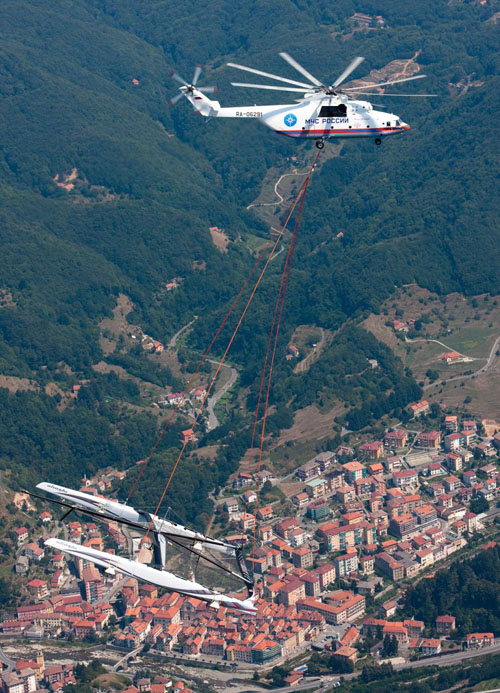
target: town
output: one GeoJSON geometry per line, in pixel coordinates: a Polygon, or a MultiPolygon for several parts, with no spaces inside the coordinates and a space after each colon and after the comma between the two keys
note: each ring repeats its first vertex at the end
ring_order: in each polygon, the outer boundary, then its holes
{"type": "MultiPolygon", "coordinates": [[[[491,531],[499,511],[495,503],[500,485],[500,433],[485,429],[482,422],[457,415],[440,415],[439,426],[429,429],[431,405],[426,400],[410,405],[408,425],[387,430],[382,440],[367,440],[354,449],[344,444],[334,451],[323,451],[281,479],[264,468],[257,474],[239,470],[217,497],[214,519],[229,542],[249,548],[255,531],[257,547],[246,559],[253,572],[259,596],[257,617],[239,616],[224,608],[213,610],[200,601],[170,593],[160,594],[157,588],[123,576],[101,573],[93,564],[44,551],[43,540],[50,536],[61,536],[94,548],[129,555],[138,548],[125,529],[112,522],[86,522],[81,518],[61,525],[49,510],[37,508],[20,493],[15,503],[37,521],[32,528],[18,526],[15,531],[18,553],[15,571],[25,576],[30,598],[15,608],[2,622],[4,664],[3,689],[11,693],[36,690],[42,685],[56,691],[74,680],[72,667],[66,663],[46,667],[41,654],[16,660],[10,653],[9,637],[23,640],[31,653],[44,643],[63,638],[85,643],[99,643],[123,662],[123,670],[142,651],[163,655],[167,661],[203,660],[209,668],[221,663],[247,675],[292,660],[306,661],[312,650],[329,652],[338,663],[338,672],[350,672],[366,654],[366,643],[372,645],[370,653],[380,659],[438,656],[444,649],[495,647],[494,633],[469,632],[459,643],[454,637],[457,616],[443,612],[430,625],[415,619],[398,619],[397,611],[409,582],[432,575],[452,555],[467,551],[470,541],[491,531]]],[[[91,479],[83,478],[81,491],[109,497],[126,473],[107,469],[91,479]]],[[[304,675],[305,666],[291,671],[285,679],[285,685],[296,685],[304,675]]],[[[158,691],[183,682],[150,682],[150,688],[129,689],[158,691]]]]}

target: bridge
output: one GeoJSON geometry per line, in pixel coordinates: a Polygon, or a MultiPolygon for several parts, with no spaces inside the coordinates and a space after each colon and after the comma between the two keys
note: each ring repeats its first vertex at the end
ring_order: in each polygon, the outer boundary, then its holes
{"type": "Polygon", "coordinates": [[[9,657],[1,647],[0,648],[0,662],[7,667],[8,670],[13,669],[14,669],[16,662],[16,661],[9,657]]]}
{"type": "Polygon", "coordinates": [[[131,651],[126,653],[112,668],[112,672],[117,672],[120,668],[125,669],[129,660],[133,658],[143,649],[143,645],[140,646],[131,651]]]}

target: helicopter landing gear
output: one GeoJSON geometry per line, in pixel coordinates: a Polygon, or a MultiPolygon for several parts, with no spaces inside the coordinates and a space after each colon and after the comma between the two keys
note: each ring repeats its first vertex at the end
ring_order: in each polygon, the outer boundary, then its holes
{"type": "Polygon", "coordinates": [[[320,149],[324,148],[325,144],[323,140],[316,140],[315,144],[318,149],[320,149]]]}
{"type": "Polygon", "coordinates": [[[375,145],[380,146],[382,143],[382,139],[378,137],[376,139],[375,137],[374,143],[375,141],[375,145]]]}

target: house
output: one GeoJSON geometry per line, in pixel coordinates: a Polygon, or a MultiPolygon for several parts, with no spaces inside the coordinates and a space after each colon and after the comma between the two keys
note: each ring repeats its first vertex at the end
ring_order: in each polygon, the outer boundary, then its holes
{"type": "Polygon", "coordinates": [[[395,430],[387,432],[384,437],[384,442],[385,446],[397,449],[406,447],[408,440],[408,431],[404,429],[395,429],[395,430]]]}
{"type": "Polygon", "coordinates": [[[224,503],[224,507],[225,509],[230,515],[238,512],[239,510],[239,502],[237,498],[229,498],[231,499],[227,499],[224,503]]]}
{"type": "Polygon", "coordinates": [[[307,507],[306,515],[315,521],[319,521],[330,515],[331,511],[330,505],[326,499],[319,499],[310,503],[307,507]]]}
{"type": "Polygon", "coordinates": [[[316,569],[315,572],[319,577],[320,581],[320,586],[322,591],[326,589],[328,585],[335,581],[336,577],[336,570],[334,565],[330,564],[324,564],[316,569]]]}
{"type": "Polygon", "coordinates": [[[319,498],[323,496],[327,493],[328,486],[326,480],[322,478],[317,478],[306,482],[306,491],[309,497],[310,498],[315,499],[319,498]]]}
{"type": "Polygon", "coordinates": [[[391,519],[389,525],[389,529],[390,533],[404,540],[411,537],[416,530],[418,521],[416,516],[408,513],[404,513],[391,519]]]}
{"type": "Polygon", "coordinates": [[[477,425],[475,421],[473,420],[464,420],[462,421],[462,425],[461,427],[463,431],[477,431],[477,425]]]}
{"type": "Polygon", "coordinates": [[[436,618],[436,632],[440,635],[448,636],[455,628],[456,620],[454,616],[448,615],[441,615],[436,618]]]}
{"type": "Polygon", "coordinates": [[[257,512],[257,518],[264,521],[268,520],[272,518],[274,514],[272,507],[273,506],[267,505],[269,506],[264,506],[260,508],[257,512]]]}
{"type": "Polygon", "coordinates": [[[483,647],[487,647],[491,646],[494,642],[494,633],[472,633],[466,635],[466,644],[468,649],[478,649],[483,647]]]}
{"type": "Polygon", "coordinates": [[[374,570],[374,556],[364,555],[359,558],[359,568],[361,573],[365,576],[373,574],[374,570]]]}
{"type": "Polygon", "coordinates": [[[403,625],[407,630],[409,638],[420,637],[424,631],[425,625],[423,621],[419,621],[411,619],[403,620],[403,625]]]}
{"type": "Polygon", "coordinates": [[[375,555],[375,569],[378,570],[383,574],[395,581],[400,580],[404,578],[404,566],[396,560],[389,554],[385,552],[382,552],[375,555]]]}
{"type": "Polygon", "coordinates": [[[336,490],[336,496],[340,502],[344,505],[351,502],[355,500],[355,491],[353,487],[349,486],[342,486],[336,490]]]}
{"type": "Polygon", "coordinates": [[[336,570],[336,574],[341,577],[345,576],[357,571],[358,567],[358,558],[357,553],[355,551],[336,557],[334,560],[336,570]]]}
{"type": "Polygon", "coordinates": [[[408,642],[408,632],[402,622],[386,622],[382,630],[384,638],[387,634],[391,637],[395,637],[398,643],[402,644],[408,642]]]}
{"type": "Polygon", "coordinates": [[[446,451],[451,452],[457,451],[461,447],[463,443],[461,433],[455,432],[444,436],[444,446],[446,451]]]}
{"type": "Polygon", "coordinates": [[[335,454],[330,451],[324,451],[326,452],[319,453],[314,459],[315,462],[319,464],[321,474],[327,470],[331,467],[335,460],[335,454]]]}
{"type": "Polygon", "coordinates": [[[313,478],[320,474],[320,466],[318,462],[314,459],[309,461],[300,467],[296,470],[295,474],[300,480],[304,482],[313,478]]]}
{"type": "Polygon", "coordinates": [[[344,661],[348,661],[354,664],[357,660],[358,652],[356,648],[342,645],[341,647],[336,650],[333,654],[334,657],[344,661]]]}
{"type": "Polygon", "coordinates": [[[40,562],[44,558],[45,554],[44,550],[35,542],[33,542],[26,545],[25,550],[25,556],[31,560],[36,562],[40,562]]]}
{"type": "Polygon", "coordinates": [[[392,476],[395,486],[399,488],[404,488],[415,485],[418,485],[418,471],[411,469],[405,469],[400,471],[394,472],[392,476]]]}
{"type": "Polygon", "coordinates": [[[293,529],[289,532],[288,537],[289,544],[293,547],[298,547],[303,545],[305,541],[306,535],[306,531],[301,527],[293,529]]]}
{"type": "Polygon", "coordinates": [[[459,353],[455,351],[450,351],[452,352],[447,352],[443,353],[440,355],[440,359],[446,363],[448,365],[462,361],[463,359],[459,353]]]}
{"type": "Polygon", "coordinates": [[[263,640],[252,648],[252,662],[256,664],[264,664],[277,657],[280,657],[282,652],[281,646],[277,642],[267,639],[263,640]]]}
{"type": "Polygon", "coordinates": [[[442,474],[444,470],[443,469],[440,462],[433,462],[428,465],[426,469],[428,476],[433,477],[431,476],[436,476],[442,474]]]}
{"type": "Polygon", "coordinates": [[[286,606],[293,606],[301,599],[305,598],[305,584],[296,578],[292,578],[289,582],[282,585],[278,591],[280,603],[286,606]]]}
{"type": "Polygon", "coordinates": [[[439,654],[441,651],[441,640],[434,638],[430,638],[426,639],[423,639],[420,645],[421,650],[424,655],[430,656],[439,654]]]}
{"type": "Polygon", "coordinates": [[[17,544],[20,545],[26,542],[28,538],[29,534],[27,528],[23,526],[23,527],[14,529],[14,533],[16,534],[17,540],[17,544]]]}
{"type": "Polygon", "coordinates": [[[343,470],[345,479],[348,484],[365,477],[367,472],[366,467],[359,462],[355,460],[342,465],[343,470]]]}
{"type": "Polygon", "coordinates": [[[455,415],[447,415],[445,418],[445,428],[448,433],[453,433],[458,431],[458,417],[455,415]]]}
{"type": "Polygon", "coordinates": [[[430,410],[430,406],[427,400],[423,400],[423,401],[410,405],[409,409],[411,414],[415,417],[419,416],[426,413],[430,410]]]}
{"type": "Polygon", "coordinates": [[[302,545],[301,547],[295,549],[292,553],[292,561],[294,566],[298,568],[304,568],[306,569],[312,566],[313,562],[313,553],[311,549],[302,545]]]}
{"type": "Polygon", "coordinates": [[[36,578],[27,583],[27,586],[31,594],[37,599],[44,599],[49,594],[47,581],[36,578]]]}
{"type": "Polygon", "coordinates": [[[369,465],[368,466],[368,473],[373,476],[379,475],[383,475],[384,472],[384,468],[381,462],[376,462],[369,465]]]}
{"type": "Polygon", "coordinates": [[[485,465],[480,468],[482,473],[486,474],[487,478],[491,478],[495,476],[497,472],[497,468],[496,465],[492,464],[489,464],[485,465]]]}
{"type": "Polygon", "coordinates": [[[300,525],[297,519],[293,518],[285,518],[277,523],[274,528],[276,534],[281,537],[285,540],[288,540],[289,534],[292,530],[300,528],[300,525]]]}
{"type": "Polygon", "coordinates": [[[327,623],[338,625],[348,622],[355,621],[363,616],[366,606],[366,601],[364,596],[359,594],[355,595],[350,591],[340,591],[339,597],[334,591],[328,599],[334,603],[323,603],[311,597],[307,597],[299,601],[298,606],[299,610],[311,611],[315,611],[325,617],[327,623]]]}
{"type": "Polygon", "coordinates": [[[363,458],[366,459],[377,460],[382,456],[383,452],[384,446],[383,442],[379,441],[375,441],[371,442],[366,442],[360,446],[359,451],[363,458]]]}
{"type": "Polygon", "coordinates": [[[441,432],[434,430],[429,432],[422,432],[418,434],[417,439],[418,444],[421,448],[438,450],[440,446],[441,442],[441,432]]]}
{"type": "Polygon", "coordinates": [[[477,438],[477,435],[476,431],[462,431],[461,433],[462,441],[462,445],[466,446],[470,446],[473,441],[477,438]]]}
{"type": "Polygon", "coordinates": [[[181,433],[181,443],[184,445],[189,443],[190,442],[196,442],[197,439],[195,434],[192,428],[188,428],[190,429],[183,430],[181,433]]]}
{"type": "MultiPolygon", "coordinates": [[[[409,329],[407,324],[404,322],[397,319],[393,321],[393,328],[395,332],[408,332],[409,329]]],[[[364,18],[361,21],[358,17],[356,20],[352,19],[358,23],[362,23],[368,25],[371,21],[371,17],[364,15],[359,15],[359,13],[355,13],[357,14],[352,16],[354,17],[358,15],[364,18]],[[367,20],[364,19],[366,16],[367,20]]]]}
{"type": "Polygon", "coordinates": [[[453,472],[457,472],[461,471],[463,464],[462,458],[459,454],[454,452],[450,452],[446,457],[446,463],[449,470],[453,472]]]}
{"type": "Polygon", "coordinates": [[[308,494],[304,492],[300,492],[292,497],[292,503],[298,507],[299,508],[300,508],[308,504],[310,500],[310,498],[308,494]]]}
{"type": "Polygon", "coordinates": [[[460,487],[460,481],[455,475],[451,475],[443,479],[443,484],[445,488],[448,493],[452,492],[456,490],[460,487]]]}
{"type": "Polygon", "coordinates": [[[257,477],[259,482],[259,486],[263,486],[266,482],[271,480],[272,476],[271,472],[268,469],[264,469],[259,472],[258,471],[257,477]]]}
{"type": "Polygon", "coordinates": [[[249,505],[255,503],[257,500],[257,496],[256,492],[252,490],[248,490],[243,493],[243,497],[245,504],[249,505]]]}
{"type": "Polygon", "coordinates": [[[239,522],[238,523],[241,530],[245,532],[254,528],[256,523],[255,515],[250,513],[243,512],[240,516],[239,522]]]}
{"type": "Polygon", "coordinates": [[[260,525],[257,530],[257,534],[259,538],[263,543],[267,543],[273,539],[274,535],[273,529],[271,525],[260,525]]]}

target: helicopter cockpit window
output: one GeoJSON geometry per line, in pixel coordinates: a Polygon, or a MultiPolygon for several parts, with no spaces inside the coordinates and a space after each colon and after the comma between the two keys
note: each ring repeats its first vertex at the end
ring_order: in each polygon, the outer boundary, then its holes
{"type": "Polygon", "coordinates": [[[339,105],[327,106],[322,106],[319,113],[319,117],[347,117],[347,109],[345,104],[337,104],[339,105]]]}

